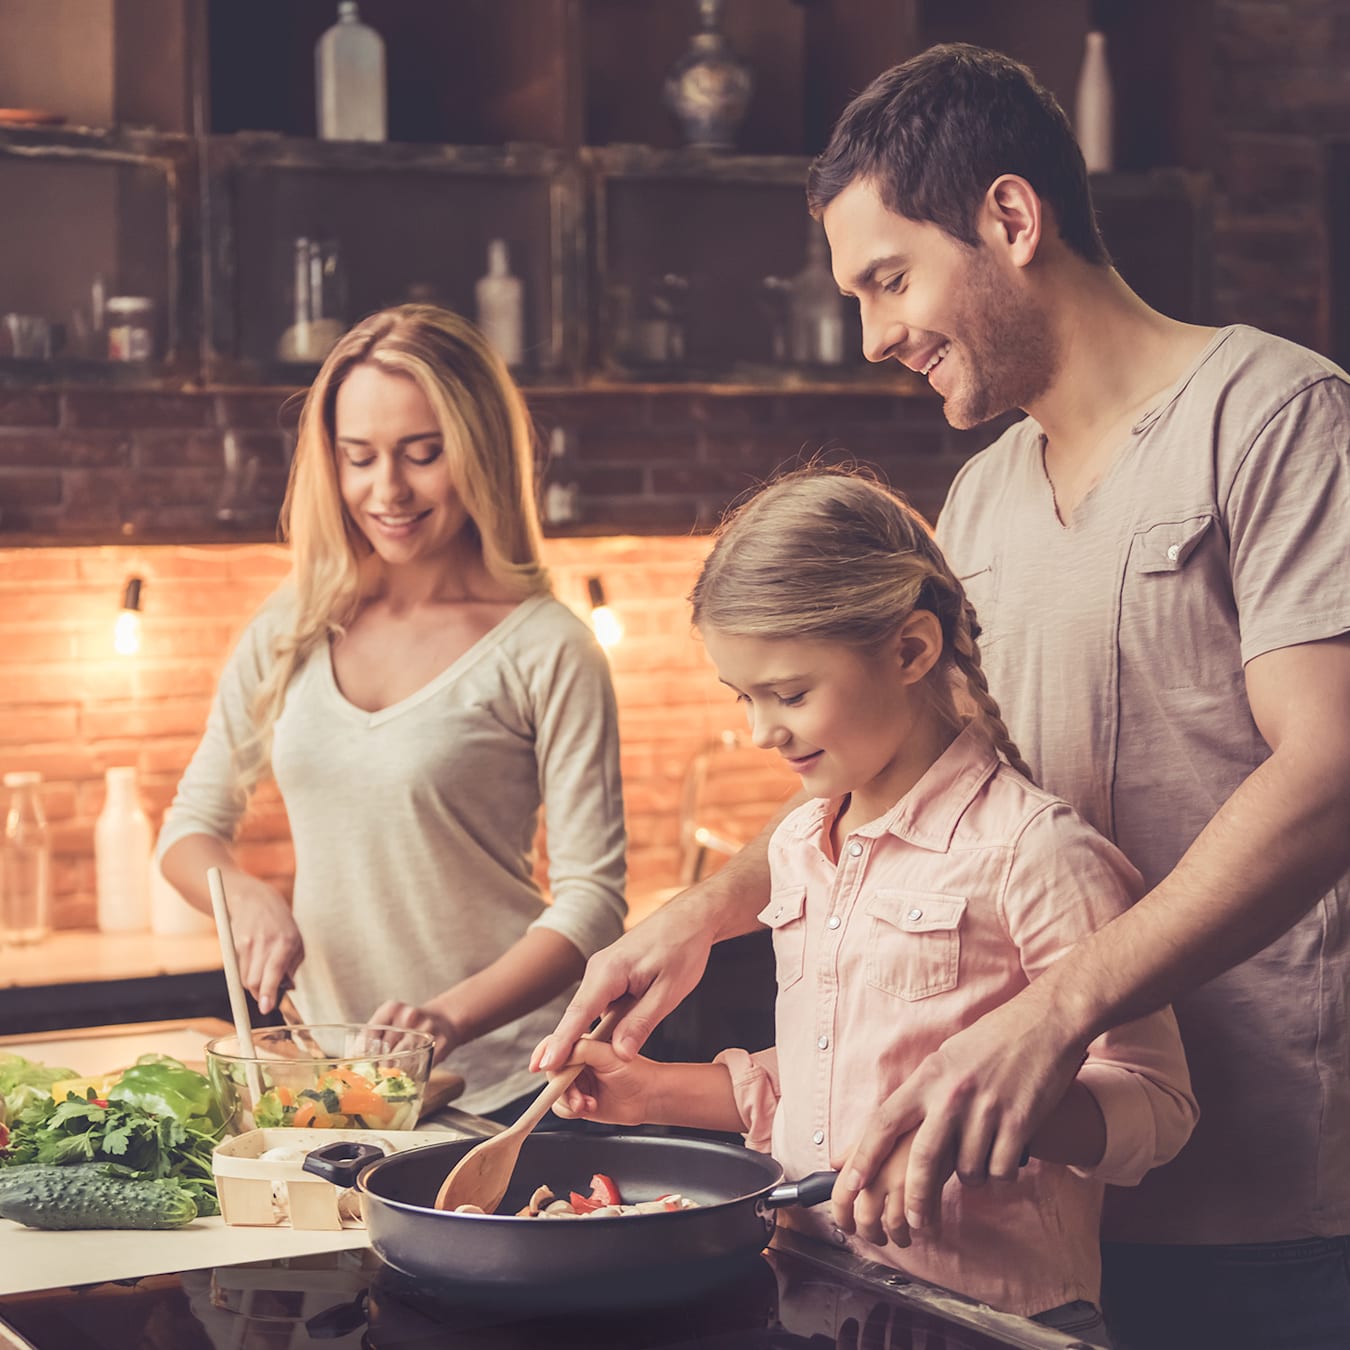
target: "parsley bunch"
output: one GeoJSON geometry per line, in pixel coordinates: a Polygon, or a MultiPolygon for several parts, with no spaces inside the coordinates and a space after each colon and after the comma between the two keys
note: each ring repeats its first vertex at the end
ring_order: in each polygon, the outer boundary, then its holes
{"type": "Polygon", "coordinates": [[[168,1057],[145,1057],[124,1076],[137,1080],[137,1090],[120,1093],[113,1087],[106,1102],[93,1096],[92,1088],[83,1100],[70,1093],[63,1103],[48,1099],[25,1109],[11,1132],[8,1153],[0,1162],[7,1167],[28,1164],[68,1165],[93,1162],[117,1164],[135,1179],[172,1179],[191,1194],[203,1216],[220,1213],[212,1170],[212,1150],[224,1128],[207,1085],[204,1093],[183,1092],[201,1077],[168,1057]]]}

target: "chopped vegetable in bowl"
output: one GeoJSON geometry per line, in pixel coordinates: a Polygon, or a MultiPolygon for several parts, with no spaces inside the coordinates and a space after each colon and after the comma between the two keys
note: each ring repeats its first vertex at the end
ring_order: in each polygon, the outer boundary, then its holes
{"type": "Polygon", "coordinates": [[[379,1068],[370,1064],[364,1074],[355,1068],[337,1067],[319,1074],[313,1086],[296,1090],[282,1084],[271,1088],[260,1096],[253,1111],[256,1127],[414,1129],[422,1090],[411,1077],[395,1068],[379,1068]]]}
{"type": "Polygon", "coordinates": [[[318,1024],[306,1026],[271,1027],[254,1030],[252,1055],[241,1053],[236,1036],[219,1037],[207,1045],[208,1074],[229,1120],[230,1133],[241,1133],[253,1128],[370,1129],[410,1130],[416,1127],[434,1048],[434,1038],[424,1032],[362,1024],[318,1024]]]}

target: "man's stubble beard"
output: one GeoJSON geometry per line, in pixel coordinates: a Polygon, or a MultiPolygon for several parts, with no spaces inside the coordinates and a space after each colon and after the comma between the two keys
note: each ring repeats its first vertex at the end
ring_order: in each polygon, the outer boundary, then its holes
{"type": "Polygon", "coordinates": [[[1025,410],[1051,386],[1058,363],[1058,343],[1046,313],[1001,277],[981,248],[976,251],[956,322],[964,335],[959,342],[967,362],[966,385],[944,401],[944,413],[951,427],[970,430],[1013,410],[1025,410]]]}

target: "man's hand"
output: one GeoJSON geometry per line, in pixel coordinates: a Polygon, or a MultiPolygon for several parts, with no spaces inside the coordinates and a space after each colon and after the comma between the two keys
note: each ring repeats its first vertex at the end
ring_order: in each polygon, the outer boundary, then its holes
{"type": "Polygon", "coordinates": [[[1036,1128],[1064,1095],[1082,1063],[1084,1047],[1065,1033],[1033,986],[947,1040],[881,1105],[843,1166],[830,1204],[834,1222],[846,1232],[854,1232],[856,1203],[861,1192],[872,1183],[901,1138],[912,1132],[904,1188],[904,1217],[910,1229],[934,1229],[940,1224],[942,1188],[953,1172],[969,1185],[1016,1178],[1022,1153],[1036,1128]]]}
{"type": "Polygon", "coordinates": [[[611,1043],[620,1060],[633,1060],[660,1021],[694,989],[705,970],[714,937],[697,911],[673,901],[589,960],[581,984],[554,1032],[537,1046],[529,1066],[535,1070],[557,1069],[573,1061],[575,1043],[609,1007],[625,997],[633,1001],[614,1028],[611,1043]]]}

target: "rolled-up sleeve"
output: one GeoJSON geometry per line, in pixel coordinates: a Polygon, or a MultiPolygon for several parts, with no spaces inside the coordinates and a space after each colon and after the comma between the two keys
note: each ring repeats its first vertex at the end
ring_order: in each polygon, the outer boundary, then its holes
{"type": "Polygon", "coordinates": [[[571,615],[565,631],[528,674],[534,722],[539,789],[545,815],[551,904],[531,926],[552,929],[569,939],[586,959],[622,935],[625,912],[626,834],[620,771],[618,715],[608,660],[586,627],[571,615]]]}
{"type": "MultiPolygon", "coordinates": [[[[1143,886],[1138,874],[1111,843],[1092,830],[1063,803],[1052,803],[1036,814],[1023,830],[1012,853],[1002,899],[1006,923],[1018,946],[1025,973],[1032,979],[1067,953],[1075,942],[1108,923],[1129,906],[1143,886]]],[[[1189,1138],[1199,1114],[1174,1013],[1167,1008],[1104,1033],[1092,1043],[1078,1077],[1097,1102],[1107,1127],[1104,1157],[1093,1167],[1073,1171],[1113,1185],[1137,1185],[1148,1170],[1171,1160],[1189,1138]]]]}
{"type": "Polygon", "coordinates": [[[773,1125],[780,1098],[780,1087],[776,1047],[753,1053],[740,1049],[729,1049],[718,1054],[713,1061],[726,1066],[731,1076],[734,1099],[741,1118],[747,1146],[761,1152],[770,1153],[773,1125]]]}

